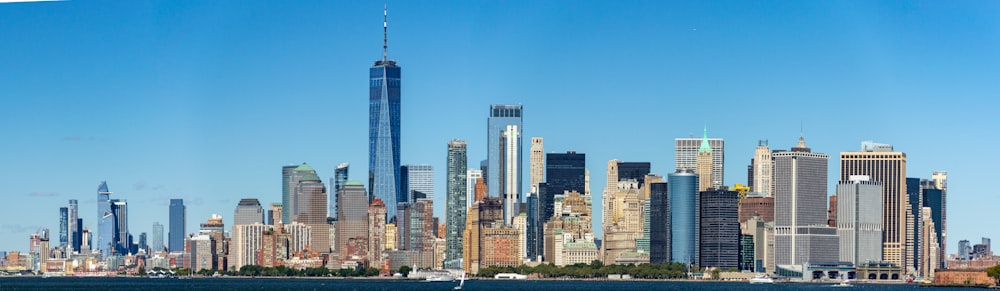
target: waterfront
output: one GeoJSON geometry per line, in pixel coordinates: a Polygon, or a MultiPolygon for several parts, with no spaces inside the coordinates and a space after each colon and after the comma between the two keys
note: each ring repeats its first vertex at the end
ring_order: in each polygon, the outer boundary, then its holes
{"type": "MultiPolygon", "coordinates": [[[[437,283],[409,280],[335,279],[293,278],[199,278],[181,279],[119,278],[39,277],[1,277],[0,282],[0,290],[209,290],[295,290],[299,291],[314,290],[451,290],[457,283],[447,282],[437,283]]],[[[514,281],[486,280],[471,280],[466,282],[464,290],[588,290],[598,291],[619,290],[801,290],[828,290],[834,287],[830,284],[808,284],[790,283],[767,285],[752,285],[740,282],[694,282],[672,281],[586,281],[564,280],[520,280],[514,281]]],[[[910,284],[861,284],[846,289],[873,291],[915,290],[922,287],[910,284]]],[[[966,288],[931,288],[935,290],[970,290],[966,288]]]]}

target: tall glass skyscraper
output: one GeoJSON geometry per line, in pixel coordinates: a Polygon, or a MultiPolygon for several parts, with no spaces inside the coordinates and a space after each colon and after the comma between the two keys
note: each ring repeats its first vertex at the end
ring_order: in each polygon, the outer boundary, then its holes
{"type": "Polygon", "coordinates": [[[448,142],[447,167],[446,236],[446,266],[460,266],[459,261],[462,257],[463,234],[467,215],[467,176],[467,145],[464,140],[456,139],[448,142]]]}
{"type": "MultiPolygon", "coordinates": [[[[298,165],[287,165],[282,167],[282,205],[286,207],[292,204],[292,193],[295,185],[292,181],[292,177],[294,173],[295,169],[299,167],[298,165]]],[[[280,219],[282,224],[291,224],[291,211],[282,211],[280,219]]]]}
{"type": "Polygon", "coordinates": [[[82,226],[78,222],[79,218],[78,207],[78,201],[74,199],[69,200],[68,215],[67,219],[68,221],[68,238],[69,253],[81,251],[81,246],[82,226]]]}
{"type": "Polygon", "coordinates": [[[670,233],[670,239],[671,261],[688,264],[696,264],[697,255],[698,221],[698,207],[699,203],[698,186],[698,177],[691,170],[679,169],[674,173],[668,174],[668,186],[671,228],[670,233]]]}
{"type": "Polygon", "coordinates": [[[68,207],[60,207],[59,210],[59,246],[64,247],[68,245],[68,240],[69,222],[68,215],[69,217],[68,211],[69,213],[68,207]]]}
{"type": "Polygon", "coordinates": [[[414,202],[419,198],[434,199],[433,172],[433,166],[426,164],[418,164],[416,165],[405,165],[401,166],[400,173],[401,193],[400,198],[405,197],[405,200],[398,200],[397,202],[414,202]],[[421,197],[417,197],[416,192],[422,193],[421,197]]]}
{"type": "Polygon", "coordinates": [[[539,193],[540,220],[537,225],[542,225],[551,219],[554,214],[554,197],[565,193],[565,191],[575,191],[579,193],[585,193],[585,154],[573,151],[569,151],[565,153],[546,153],[545,170],[546,193],[539,193]]]}
{"type": "Polygon", "coordinates": [[[169,212],[169,221],[168,244],[169,252],[184,252],[184,239],[186,232],[186,207],[184,204],[183,199],[170,199],[169,212]]]}
{"type": "Polygon", "coordinates": [[[98,211],[97,222],[97,242],[95,246],[95,250],[99,250],[105,257],[111,254],[115,242],[114,237],[116,231],[115,227],[116,223],[110,197],[111,193],[108,188],[106,181],[102,181],[98,188],[97,211],[98,211]]]}
{"type": "MultiPolygon", "coordinates": [[[[501,167],[503,154],[501,151],[501,139],[507,131],[509,125],[515,126],[516,134],[515,140],[508,141],[516,147],[510,147],[516,149],[514,155],[520,159],[521,155],[522,144],[521,131],[523,130],[522,121],[522,117],[523,109],[521,105],[508,105],[496,104],[490,106],[490,114],[488,120],[488,168],[484,173],[488,190],[487,196],[503,198],[503,189],[500,177],[503,175],[501,167]]],[[[515,187],[520,194],[522,173],[521,166],[522,163],[518,162],[512,170],[517,173],[511,176],[516,177],[517,185],[515,187]]]]}
{"type": "Polygon", "coordinates": [[[111,204],[112,213],[114,213],[114,225],[115,233],[113,234],[114,240],[114,247],[113,252],[117,255],[123,255],[129,252],[131,247],[130,234],[128,233],[127,204],[126,200],[112,199],[111,204]]]}
{"type": "Polygon", "coordinates": [[[670,244],[671,234],[670,205],[669,200],[668,183],[664,182],[655,182],[649,184],[650,190],[650,221],[649,225],[650,233],[650,263],[662,264],[671,262],[670,258],[671,252],[670,244]]]}
{"type": "Polygon", "coordinates": [[[330,183],[333,188],[332,191],[330,191],[328,200],[330,205],[328,212],[328,216],[336,218],[337,216],[337,199],[336,195],[346,182],[349,176],[349,163],[341,163],[335,168],[335,172],[334,177],[330,183]]]}
{"type": "Polygon", "coordinates": [[[150,248],[152,252],[156,252],[164,250],[164,230],[163,225],[158,222],[154,222],[152,227],[151,242],[150,248]]]}
{"type": "Polygon", "coordinates": [[[370,69],[369,138],[369,181],[370,199],[374,197],[381,198],[387,206],[387,221],[392,221],[396,214],[396,208],[392,207],[400,201],[405,201],[405,193],[400,193],[400,161],[401,79],[401,69],[394,60],[389,60],[387,56],[387,21],[384,21],[384,35],[383,58],[376,61],[370,69]]]}

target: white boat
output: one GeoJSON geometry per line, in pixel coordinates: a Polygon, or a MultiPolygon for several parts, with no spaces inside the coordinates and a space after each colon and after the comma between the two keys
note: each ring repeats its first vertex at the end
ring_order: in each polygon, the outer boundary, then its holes
{"type": "Polygon", "coordinates": [[[514,273],[499,273],[494,276],[495,279],[509,279],[520,280],[527,279],[527,277],[528,276],[514,273]]]}
{"type": "Polygon", "coordinates": [[[747,281],[751,284],[773,284],[774,282],[772,278],[763,275],[759,275],[752,278],[747,281]]]}
{"type": "Polygon", "coordinates": [[[461,278],[460,283],[459,285],[454,287],[453,290],[460,290],[463,288],[465,279],[466,279],[466,275],[464,272],[461,278]]]}
{"type": "Polygon", "coordinates": [[[436,274],[434,275],[429,276],[424,280],[427,282],[452,282],[456,280],[453,276],[446,274],[436,274]]]}
{"type": "Polygon", "coordinates": [[[850,284],[849,280],[844,280],[837,284],[833,285],[833,287],[852,287],[854,286],[850,284]]]}

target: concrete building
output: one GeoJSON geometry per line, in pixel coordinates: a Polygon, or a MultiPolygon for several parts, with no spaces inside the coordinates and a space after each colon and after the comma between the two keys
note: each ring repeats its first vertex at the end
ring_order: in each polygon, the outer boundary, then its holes
{"type": "Polygon", "coordinates": [[[754,157],[752,161],[752,168],[751,172],[754,179],[750,180],[752,192],[763,193],[765,197],[771,196],[773,192],[773,162],[770,148],[765,140],[760,141],[754,153],[754,157]]]}
{"type": "Polygon", "coordinates": [[[538,184],[544,182],[545,182],[545,156],[543,138],[541,137],[532,137],[531,141],[529,166],[530,166],[530,193],[538,193],[538,184]]]}
{"type": "Polygon", "coordinates": [[[234,224],[251,224],[258,223],[265,224],[264,216],[264,212],[259,201],[255,198],[245,198],[240,200],[234,212],[234,224]]]}
{"type": "MultiPolygon", "coordinates": [[[[483,172],[478,169],[468,169],[466,172],[466,211],[476,200],[476,192],[477,183],[483,183],[483,187],[485,187],[485,181],[483,176],[483,172]]],[[[484,188],[483,192],[485,192],[485,188],[484,188]]]]}
{"type": "Polygon", "coordinates": [[[370,267],[382,269],[384,262],[382,256],[382,252],[385,248],[386,240],[386,207],[380,198],[374,198],[370,204],[368,210],[368,253],[367,260],[370,267]]]}
{"type": "Polygon", "coordinates": [[[587,263],[591,261],[601,259],[599,250],[594,242],[594,233],[592,228],[591,203],[588,198],[575,191],[571,191],[556,196],[557,214],[544,224],[544,255],[545,261],[561,266],[569,265],[582,262],[587,263]]]}
{"type": "Polygon", "coordinates": [[[925,207],[931,208],[931,218],[934,223],[935,231],[937,235],[936,239],[939,244],[938,262],[941,264],[936,268],[942,268],[946,267],[947,257],[945,253],[946,246],[947,214],[947,197],[946,182],[947,180],[945,172],[934,172],[933,176],[936,179],[930,180],[922,180],[921,197],[925,207]]]}
{"type": "Polygon", "coordinates": [[[230,256],[232,262],[229,267],[231,270],[237,270],[246,265],[256,265],[258,261],[258,252],[263,246],[262,242],[264,232],[269,230],[272,227],[261,224],[253,224],[249,225],[233,225],[231,240],[232,242],[230,256]]]}
{"type": "MultiPolygon", "coordinates": [[[[200,224],[200,229],[198,235],[204,235],[210,238],[214,247],[212,250],[214,265],[209,267],[210,269],[221,270],[225,270],[227,265],[228,244],[226,243],[225,228],[222,217],[222,215],[214,214],[203,223],[200,224]]],[[[208,258],[207,252],[202,252],[199,259],[204,258],[208,258]]],[[[192,244],[202,243],[197,241],[191,241],[192,244]]],[[[191,261],[200,263],[199,261],[191,261]]]]}
{"type": "Polygon", "coordinates": [[[837,232],[840,239],[840,261],[850,262],[857,265],[867,262],[882,262],[882,190],[881,184],[872,181],[866,176],[852,176],[849,181],[842,181],[837,184],[836,194],[838,206],[837,232]]]}
{"type": "Polygon", "coordinates": [[[310,227],[312,231],[312,240],[310,243],[310,250],[321,253],[329,253],[331,249],[330,235],[327,220],[327,200],[326,188],[322,181],[315,173],[315,171],[311,171],[298,179],[295,189],[293,202],[296,206],[291,219],[306,225],[310,227]]]}
{"type": "Polygon", "coordinates": [[[749,218],[746,222],[741,222],[741,235],[752,238],[754,247],[753,262],[753,266],[752,271],[762,273],[773,274],[776,272],[775,255],[774,225],[772,221],[762,221],[759,216],[749,218]]]}
{"type": "Polygon", "coordinates": [[[921,265],[925,267],[920,270],[919,276],[928,279],[933,279],[935,275],[935,271],[941,264],[938,260],[938,256],[940,252],[939,247],[939,243],[937,240],[936,226],[932,218],[932,209],[929,207],[923,207],[921,210],[921,217],[922,221],[921,225],[922,229],[921,233],[923,237],[921,238],[922,242],[919,256],[922,260],[921,265]]]}
{"type": "Polygon", "coordinates": [[[220,268],[217,268],[219,259],[218,254],[215,252],[217,241],[209,235],[200,234],[202,235],[195,235],[188,240],[191,245],[191,272],[197,272],[204,269],[213,270],[217,270],[220,268]]]}
{"type": "Polygon", "coordinates": [[[772,196],[767,196],[763,193],[752,192],[739,201],[739,222],[742,223],[755,216],[759,216],[759,220],[773,222],[774,218],[775,205],[774,202],[775,198],[772,196]]]}
{"type": "MultiPolygon", "coordinates": [[[[522,187],[521,186],[521,137],[521,129],[516,125],[507,125],[500,137],[500,155],[498,176],[499,190],[504,201],[504,223],[508,225],[512,223],[513,218],[519,211],[522,187]]],[[[493,186],[488,184],[487,186],[492,188],[493,186]]]]}
{"type": "Polygon", "coordinates": [[[367,252],[362,252],[357,248],[362,242],[367,249],[368,229],[368,194],[361,182],[352,180],[348,180],[338,195],[338,216],[336,232],[337,246],[340,257],[336,261],[342,263],[346,261],[357,261],[362,260],[367,257],[367,252]],[[348,248],[349,245],[354,247],[348,248]]]}
{"type": "Polygon", "coordinates": [[[906,195],[907,191],[906,178],[906,153],[895,151],[891,145],[863,141],[861,151],[853,152],[842,152],[840,156],[840,180],[845,181],[856,175],[865,175],[870,177],[873,182],[879,182],[882,186],[883,200],[883,260],[901,267],[905,270],[911,267],[911,258],[906,256],[913,251],[906,249],[907,230],[906,225],[908,200],[906,195]]]}
{"type": "MultiPolygon", "coordinates": [[[[697,158],[704,138],[679,138],[675,139],[675,168],[679,170],[690,170],[695,173],[697,169],[697,158]]],[[[718,188],[724,186],[724,163],[725,159],[724,150],[724,140],[720,138],[707,138],[712,154],[712,179],[713,183],[709,187],[718,188]]]]}
{"type": "MultiPolygon", "coordinates": [[[[487,197],[482,200],[474,203],[468,214],[465,231],[463,233],[463,269],[472,274],[477,274],[481,267],[488,266],[488,260],[485,258],[487,250],[484,242],[485,234],[487,229],[503,228],[503,203],[500,198],[487,197]]],[[[494,233],[499,237],[503,237],[505,232],[494,233]]],[[[509,244],[514,244],[513,237],[509,244]]]]}
{"type": "Polygon", "coordinates": [[[527,242],[526,238],[527,232],[527,212],[521,212],[514,218],[513,222],[512,227],[518,230],[519,236],[517,242],[517,246],[520,253],[527,257],[527,242]]]}
{"type": "Polygon", "coordinates": [[[827,168],[829,156],[825,154],[813,153],[806,145],[801,134],[797,145],[789,151],[772,153],[774,160],[775,234],[776,265],[800,265],[811,262],[836,262],[839,258],[839,239],[834,228],[829,227],[826,220],[827,206],[827,168]]]}

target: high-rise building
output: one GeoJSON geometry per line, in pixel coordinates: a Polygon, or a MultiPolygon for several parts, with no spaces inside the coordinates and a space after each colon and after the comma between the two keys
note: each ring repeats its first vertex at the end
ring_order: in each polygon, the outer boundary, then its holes
{"type": "Polygon", "coordinates": [[[369,176],[370,197],[381,198],[387,206],[387,221],[393,221],[396,214],[394,205],[405,200],[407,193],[401,193],[400,166],[401,112],[401,69],[394,60],[389,59],[387,53],[387,21],[384,21],[384,36],[383,55],[381,60],[377,60],[370,69],[369,93],[369,176]]]}
{"type": "Polygon", "coordinates": [[[946,256],[945,252],[946,248],[946,190],[940,187],[946,185],[945,172],[935,172],[933,176],[940,180],[925,180],[921,182],[922,186],[922,200],[925,206],[930,208],[930,218],[933,222],[936,236],[936,241],[939,243],[937,261],[939,264],[940,268],[945,268],[946,256]]]}
{"type": "Polygon", "coordinates": [[[98,188],[97,211],[98,211],[97,220],[97,242],[94,246],[102,255],[106,257],[110,255],[114,247],[114,236],[116,232],[114,212],[112,210],[110,195],[113,193],[109,191],[106,181],[102,181],[98,188]]]}
{"type": "Polygon", "coordinates": [[[906,208],[908,201],[906,195],[906,155],[902,152],[894,151],[892,145],[870,142],[863,142],[861,151],[855,152],[842,152],[840,158],[840,180],[848,180],[850,176],[861,175],[869,176],[873,182],[877,182],[882,185],[883,201],[883,260],[897,265],[905,269],[910,267],[910,259],[905,256],[908,252],[905,243],[907,236],[906,219],[907,215],[906,208]]]}
{"type": "Polygon", "coordinates": [[[919,258],[923,261],[919,264],[926,267],[921,269],[919,275],[924,278],[934,278],[935,269],[940,268],[941,264],[939,260],[940,246],[937,236],[935,223],[932,218],[932,209],[929,207],[923,207],[921,210],[921,216],[922,221],[921,226],[923,228],[921,232],[922,237],[922,241],[919,258]]]}
{"type": "Polygon", "coordinates": [[[114,245],[111,254],[123,255],[128,254],[131,246],[130,237],[128,230],[127,202],[125,200],[114,199],[110,200],[114,219],[114,226],[115,232],[113,236],[114,245]]]}
{"type": "Polygon", "coordinates": [[[798,265],[810,262],[832,262],[839,260],[839,239],[836,233],[836,228],[832,228],[827,225],[827,168],[829,156],[821,153],[813,153],[806,145],[801,134],[797,145],[789,151],[773,153],[774,162],[775,232],[775,265],[798,265]]]}
{"type": "Polygon", "coordinates": [[[67,244],[69,246],[68,253],[79,252],[81,251],[81,237],[82,225],[78,224],[79,216],[78,201],[75,199],[70,199],[69,202],[67,216],[68,225],[67,244]]]}
{"type": "Polygon", "coordinates": [[[246,265],[257,265],[259,255],[263,245],[264,233],[273,227],[261,224],[251,224],[249,225],[236,225],[232,226],[231,246],[230,256],[231,260],[230,268],[237,270],[246,265]]]}
{"type": "Polygon", "coordinates": [[[869,262],[880,262],[882,258],[882,193],[880,183],[872,182],[868,176],[852,176],[850,181],[842,181],[837,184],[836,194],[838,207],[837,222],[837,230],[840,246],[840,261],[851,262],[856,265],[869,262]]]}
{"type": "Polygon", "coordinates": [[[426,198],[417,198],[412,204],[412,211],[409,218],[409,225],[408,229],[409,235],[409,249],[412,250],[431,253],[433,252],[432,244],[436,236],[433,230],[436,226],[433,216],[433,201],[426,198]]]}
{"type": "Polygon", "coordinates": [[[263,209],[258,199],[254,198],[244,198],[240,200],[234,212],[234,225],[239,224],[248,224],[259,223],[264,224],[264,214],[263,209]]]}
{"type": "MultiPolygon", "coordinates": [[[[222,216],[218,214],[214,214],[203,223],[200,224],[200,230],[196,236],[207,236],[211,242],[205,242],[191,241],[190,250],[192,253],[192,257],[199,256],[198,260],[202,258],[211,258],[214,265],[210,265],[206,268],[221,270],[225,269],[226,265],[226,256],[225,227],[223,221],[222,216]],[[195,248],[198,243],[204,244],[203,247],[212,246],[211,250],[196,250],[201,253],[195,254],[195,248]]],[[[199,262],[193,258],[191,262],[205,263],[209,260],[199,262]]],[[[261,220],[254,223],[262,224],[261,220]]]]}
{"type": "Polygon", "coordinates": [[[545,261],[553,263],[558,266],[563,266],[590,262],[601,259],[600,252],[595,242],[591,219],[591,204],[589,199],[575,191],[569,191],[556,196],[556,214],[545,223],[544,242],[544,255],[545,261]]]}
{"type": "Polygon", "coordinates": [[[349,163],[344,162],[338,165],[335,169],[334,179],[332,177],[330,184],[333,188],[328,199],[330,205],[328,211],[328,215],[331,217],[337,217],[336,210],[336,204],[337,200],[336,196],[339,191],[343,186],[349,178],[349,163]]]}
{"type": "Polygon", "coordinates": [[[508,225],[512,223],[513,218],[519,212],[521,197],[521,151],[520,147],[521,143],[520,128],[515,125],[507,125],[506,129],[502,131],[500,138],[500,149],[499,180],[501,193],[504,201],[504,223],[508,225]]]}
{"type": "Polygon", "coordinates": [[[520,190],[522,173],[520,159],[521,155],[521,139],[523,106],[519,105],[507,105],[495,104],[490,106],[490,114],[488,120],[488,169],[483,173],[487,178],[486,182],[488,189],[487,196],[505,198],[505,188],[511,188],[520,190]],[[501,177],[506,175],[510,177],[511,187],[502,182],[501,177]],[[511,161],[505,161],[508,157],[511,161]],[[506,147],[502,146],[505,142],[506,147]],[[505,165],[509,167],[501,167],[505,165]]]}
{"type": "Polygon", "coordinates": [[[335,236],[337,240],[336,245],[341,257],[339,259],[340,262],[353,260],[363,259],[366,253],[359,253],[348,247],[350,242],[360,240],[364,240],[367,246],[368,230],[368,195],[362,183],[358,181],[350,180],[346,182],[338,195],[338,216],[336,232],[335,236]]]}
{"type": "Polygon", "coordinates": [[[400,171],[401,192],[406,195],[406,202],[412,202],[416,199],[413,193],[418,192],[422,193],[427,199],[433,199],[434,195],[433,176],[433,169],[432,165],[422,164],[416,165],[402,165],[400,171]]]}
{"type": "MultiPolygon", "coordinates": [[[[650,172],[650,163],[646,162],[623,162],[619,160],[609,160],[607,165],[606,176],[606,184],[602,194],[602,209],[605,214],[612,212],[610,203],[617,192],[619,188],[619,181],[636,181],[639,188],[644,186],[645,178],[650,172]]],[[[606,225],[607,219],[604,220],[606,225]]]]}
{"type": "MultiPolygon", "coordinates": [[[[526,198],[526,209],[527,215],[525,241],[526,239],[525,256],[532,261],[540,261],[539,258],[542,255],[541,250],[543,250],[543,241],[544,231],[542,221],[540,218],[539,194],[535,193],[529,193],[526,198]]],[[[539,183],[540,185],[545,183],[539,183]]]]}
{"type": "Polygon", "coordinates": [[[541,137],[532,137],[530,151],[530,160],[529,164],[530,168],[530,186],[529,193],[538,193],[537,191],[538,183],[545,182],[545,158],[543,138],[541,137]]]}
{"type": "MultiPolygon", "coordinates": [[[[281,204],[284,206],[288,206],[292,204],[292,199],[293,191],[295,186],[295,182],[293,182],[293,177],[295,170],[300,165],[286,165],[282,167],[282,199],[281,204]]],[[[291,211],[283,211],[278,218],[281,222],[281,224],[287,224],[291,223],[291,211]]]]}
{"type": "Polygon", "coordinates": [[[738,209],[739,193],[725,188],[700,192],[699,211],[699,267],[716,267],[722,269],[735,269],[739,268],[740,226],[738,219],[738,209]]]}
{"type": "Polygon", "coordinates": [[[674,173],[668,174],[668,201],[670,208],[670,257],[673,262],[679,262],[687,264],[696,264],[697,254],[698,222],[698,207],[699,203],[698,186],[698,176],[688,169],[679,169],[674,173]]]}
{"type": "Polygon", "coordinates": [[[475,194],[476,190],[476,184],[481,181],[485,179],[481,170],[477,169],[468,169],[466,173],[466,204],[465,209],[467,210],[476,200],[475,194]]]}
{"type": "Polygon", "coordinates": [[[775,209],[774,200],[774,196],[767,196],[763,193],[753,192],[740,200],[739,217],[740,224],[741,223],[745,222],[752,217],[759,216],[758,220],[769,222],[773,222],[775,209]]]}
{"type": "Polygon", "coordinates": [[[148,247],[148,236],[146,232],[141,232],[139,236],[138,243],[138,248],[142,250],[147,253],[149,253],[148,247]]]}
{"type": "Polygon", "coordinates": [[[906,178],[907,189],[905,195],[907,201],[906,210],[906,218],[905,223],[907,231],[905,242],[906,257],[910,259],[908,265],[918,272],[923,272],[922,259],[920,256],[921,248],[922,228],[921,223],[923,222],[920,217],[924,206],[921,193],[920,178],[910,178],[906,178]]]}
{"type": "Polygon", "coordinates": [[[283,211],[282,215],[287,217],[288,221],[283,220],[284,224],[288,224],[297,221],[302,206],[305,201],[303,201],[302,193],[300,193],[298,188],[301,180],[307,176],[318,176],[314,168],[306,163],[302,163],[292,171],[288,178],[288,181],[290,189],[287,203],[283,201],[283,211]]]}
{"type": "MultiPolygon", "coordinates": [[[[295,211],[292,216],[292,220],[306,225],[310,227],[312,231],[311,251],[322,253],[329,253],[331,248],[329,228],[327,221],[327,199],[326,188],[321,179],[312,171],[298,179],[294,192],[293,199],[295,211]]],[[[364,202],[367,210],[367,198],[364,202]]]]}
{"type": "Polygon", "coordinates": [[[671,237],[670,202],[667,182],[653,182],[648,184],[650,191],[650,219],[649,223],[650,235],[650,263],[659,264],[671,263],[671,237]]]}
{"type": "Polygon", "coordinates": [[[473,171],[467,169],[467,146],[464,140],[455,139],[448,142],[447,165],[447,174],[446,231],[446,263],[450,266],[457,266],[462,254],[462,232],[463,234],[468,208],[468,181],[466,175],[473,171]]]}
{"type": "Polygon", "coordinates": [[[755,151],[752,163],[752,168],[751,172],[753,177],[751,181],[752,185],[752,192],[764,193],[764,196],[771,196],[773,192],[773,162],[770,149],[766,140],[760,140],[755,151]]]}
{"type": "Polygon", "coordinates": [[[68,215],[69,217],[68,211],[69,213],[68,207],[59,207],[59,246],[64,247],[68,246],[69,226],[69,220],[68,215]]]}
{"type": "Polygon", "coordinates": [[[214,250],[216,249],[217,241],[211,238],[210,236],[201,234],[203,235],[195,235],[189,239],[190,246],[190,259],[191,261],[190,268],[192,272],[197,272],[204,269],[213,270],[217,265],[218,257],[214,250]]]}
{"type": "Polygon", "coordinates": [[[165,250],[164,237],[164,229],[163,225],[158,222],[154,222],[152,227],[151,242],[151,248],[153,252],[157,252],[165,250]]]}
{"type": "Polygon", "coordinates": [[[574,151],[568,151],[565,153],[546,153],[545,172],[545,193],[539,193],[540,218],[542,223],[551,219],[554,214],[554,196],[561,195],[569,191],[575,191],[579,193],[585,193],[585,181],[586,157],[584,153],[578,153],[574,151]]]}
{"type": "Polygon", "coordinates": [[[279,225],[283,224],[282,218],[283,216],[283,205],[280,203],[271,203],[268,212],[268,225],[279,225]]]}
{"type": "Polygon", "coordinates": [[[382,252],[385,248],[386,240],[386,205],[378,198],[374,198],[368,209],[368,255],[367,259],[370,267],[381,268],[383,264],[382,256],[382,252]]]}
{"type": "Polygon", "coordinates": [[[703,192],[710,188],[714,188],[718,189],[722,185],[721,180],[718,184],[714,182],[717,180],[713,175],[713,153],[708,140],[707,129],[706,125],[704,133],[696,158],[696,173],[699,178],[699,192],[703,192]]]}
{"type": "Polygon", "coordinates": [[[186,207],[184,204],[183,199],[170,199],[169,212],[168,251],[171,252],[184,252],[184,238],[186,235],[186,207]]]}
{"type": "Polygon", "coordinates": [[[696,173],[698,153],[701,148],[704,139],[707,139],[712,155],[712,182],[711,188],[721,188],[724,184],[724,140],[720,138],[704,138],[675,138],[675,169],[689,169],[696,173]]]}
{"type": "MultiPolygon", "coordinates": [[[[500,256],[510,259],[512,253],[516,253],[516,230],[503,225],[503,201],[498,198],[488,197],[480,201],[476,201],[470,209],[468,215],[465,229],[463,235],[463,269],[472,274],[477,274],[482,267],[502,264],[498,258],[500,256]],[[486,239],[492,237],[496,239],[486,239]]],[[[519,263],[521,259],[518,256],[515,260],[519,263]]],[[[501,260],[506,263],[510,260],[501,260]]]]}

